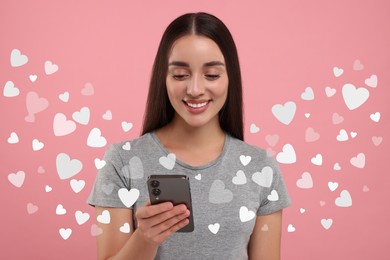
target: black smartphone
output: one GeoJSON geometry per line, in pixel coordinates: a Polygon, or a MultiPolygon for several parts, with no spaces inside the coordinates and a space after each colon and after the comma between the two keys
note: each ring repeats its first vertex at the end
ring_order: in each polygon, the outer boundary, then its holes
{"type": "Polygon", "coordinates": [[[178,232],[192,232],[194,229],[193,212],[191,198],[191,194],[189,178],[184,175],[150,175],[148,178],[147,183],[151,204],[156,204],[169,201],[173,203],[173,205],[184,204],[186,205],[190,212],[189,220],[189,224],[177,231],[178,232]]]}

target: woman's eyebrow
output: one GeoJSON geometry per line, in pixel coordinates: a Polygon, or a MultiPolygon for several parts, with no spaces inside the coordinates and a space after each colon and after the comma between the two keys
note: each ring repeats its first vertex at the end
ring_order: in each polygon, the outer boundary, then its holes
{"type": "MultiPolygon", "coordinates": [[[[221,66],[225,66],[225,64],[223,62],[219,61],[211,61],[206,63],[202,66],[204,67],[221,66]]],[[[173,61],[168,64],[170,66],[189,67],[190,67],[188,63],[181,61],[173,61]]]]}

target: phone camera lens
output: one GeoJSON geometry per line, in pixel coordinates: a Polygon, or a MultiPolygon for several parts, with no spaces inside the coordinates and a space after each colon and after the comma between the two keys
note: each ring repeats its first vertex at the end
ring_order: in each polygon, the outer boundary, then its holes
{"type": "Polygon", "coordinates": [[[155,180],[152,180],[151,182],[151,186],[154,188],[158,187],[159,185],[159,181],[155,180]]]}
{"type": "Polygon", "coordinates": [[[153,195],[158,196],[161,194],[161,190],[159,189],[153,189],[152,191],[153,195]]]}

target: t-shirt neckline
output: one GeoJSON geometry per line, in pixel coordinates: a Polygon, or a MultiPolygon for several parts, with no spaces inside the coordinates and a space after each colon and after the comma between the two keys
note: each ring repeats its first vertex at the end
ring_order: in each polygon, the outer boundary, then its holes
{"type": "MultiPolygon", "coordinates": [[[[228,149],[229,144],[231,138],[229,134],[225,132],[225,136],[224,145],[222,150],[219,156],[214,160],[208,163],[203,165],[193,166],[186,163],[176,158],[176,163],[184,168],[191,170],[203,170],[213,166],[219,163],[225,155],[228,149]]],[[[161,142],[157,135],[156,135],[155,131],[153,131],[149,133],[151,137],[153,140],[164,153],[167,156],[170,152],[161,142]]]]}

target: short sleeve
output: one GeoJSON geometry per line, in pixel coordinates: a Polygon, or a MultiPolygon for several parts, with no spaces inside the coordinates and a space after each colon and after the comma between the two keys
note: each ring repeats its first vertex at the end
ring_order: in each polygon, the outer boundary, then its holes
{"type": "Polygon", "coordinates": [[[93,206],[111,207],[122,208],[127,208],[122,202],[118,194],[119,190],[125,188],[128,190],[130,189],[130,181],[122,172],[124,168],[124,164],[121,157],[120,153],[116,147],[116,145],[110,145],[106,150],[103,160],[105,161],[105,166],[98,171],[92,190],[88,199],[87,203],[93,206]]]}
{"type": "Polygon", "coordinates": [[[262,194],[260,200],[260,207],[258,208],[257,215],[267,215],[275,212],[287,207],[291,205],[291,201],[284,181],[277,162],[274,157],[267,157],[267,164],[272,170],[273,176],[271,185],[269,188],[265,188],[264,191],[265,193],[262,194]]]}

